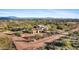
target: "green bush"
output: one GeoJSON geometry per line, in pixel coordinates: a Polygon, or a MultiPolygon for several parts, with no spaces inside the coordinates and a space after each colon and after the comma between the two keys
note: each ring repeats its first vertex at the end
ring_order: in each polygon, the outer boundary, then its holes
{"type": "Polygon", "coordinates": [[[74,34],[77,34],[79,37],[79,32],[75,31],[74,34]]]}
{"type": "Polygon", "coordinates": [[[61,47],[65,46],[64,42],[62,41],[64,40],[58,40],[53,42],[55,46],[61,47]]]}
{"type": "Polygon", "coordinates": [[[63,30],[64,29],[64,25],[57,25],[57,29],[63,30]]]}
{"type": "Polygon", "coordinates": [[[13,33],[17,36],[21,36],[21,33],[19,32],[13,33]]]}

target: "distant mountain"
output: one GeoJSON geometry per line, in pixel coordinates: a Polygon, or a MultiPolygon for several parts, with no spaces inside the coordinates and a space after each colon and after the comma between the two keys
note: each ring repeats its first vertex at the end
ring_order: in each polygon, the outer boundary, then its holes
{"type": "Polygon", "coordinates": [[[9,16],[7,17],[0,17],[0,20],[12,20],[23,19],[25,20],[30,19],[28,20],[35,19],[54,19],[49,17],[44,18],[40,17],[42,18],[36,17],[23,17],[25,18],[21,17],[17,17],[13,16],[9,16]]]}
{"type": "Polygon", "coordinates": [[[73,18],[55,18],[49,17],[43,18],[45,17],[41,18],[43,17],[23,17],[25,18],[21,17],[9,16],[7,17],[0,17],[0,20],[39,20],[37,19],[42,20],[48,20],[53,21],[51,20],[59,21],[63,21],[61,20],[66,21],[79,21],[79,19],[73,18]]]}
{"type": "Polygon", "coordinates": [[[10,16],[6,17],[0,17],[0,20],[8,20],[13,19],[11,20],[18,19],[20,18],[13,16],[10,16]]]}
{"type": "Polygon", "coordinates": [[[10,18],[17,18],[19,17],[11,16],[7,16],[10,18]]]}

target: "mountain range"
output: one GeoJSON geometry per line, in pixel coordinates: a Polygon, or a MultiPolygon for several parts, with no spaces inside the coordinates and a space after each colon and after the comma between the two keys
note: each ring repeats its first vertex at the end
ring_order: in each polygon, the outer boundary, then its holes
{"type": "Polygon", "coordinates": [[[38,17],[40,18],[34,17],[23,17],[25,18],[21,17],[12,16],[8,16],[6,17],[0,17],[0,20],[20,20],[24,19],[25,20],[29,19],[30,20],[35,19],[39,19],[52,20],[78,20],[79,22],[79,19],[67,18],[54,18],[50,17],[42,18],[38,17]]]}

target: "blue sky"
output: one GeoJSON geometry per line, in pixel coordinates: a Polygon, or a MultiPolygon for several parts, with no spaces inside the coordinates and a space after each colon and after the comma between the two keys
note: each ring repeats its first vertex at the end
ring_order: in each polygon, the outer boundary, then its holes
{"type": "Polygon", "coordinates": [[[23,17],[48,17],[61,18],[79,18],[79,9],[0,9],[0,17],[9,16],[23,17]]]}

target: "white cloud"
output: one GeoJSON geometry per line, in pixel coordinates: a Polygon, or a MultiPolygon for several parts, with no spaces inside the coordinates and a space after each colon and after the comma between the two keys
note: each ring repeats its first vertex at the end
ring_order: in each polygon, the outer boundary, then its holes
{"type": "Polygon", "coordinates": [[[79,18],[79,14],[74,12],[71,12],[67,10],[52,10],[54,11],[50,10],[48,10],[46,11],[51,13],[49,13],[50,15],[50,16],[58,18],[79,18]]]}

